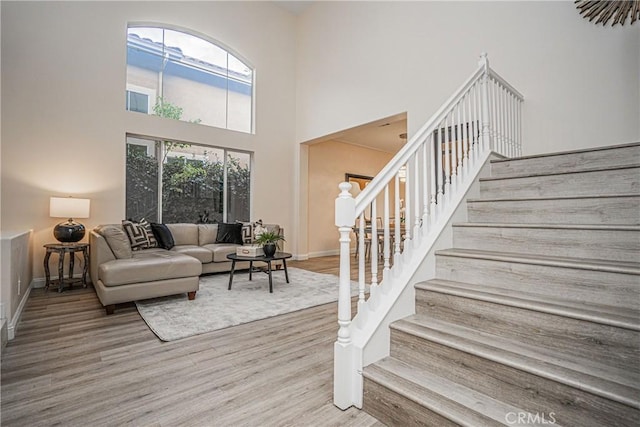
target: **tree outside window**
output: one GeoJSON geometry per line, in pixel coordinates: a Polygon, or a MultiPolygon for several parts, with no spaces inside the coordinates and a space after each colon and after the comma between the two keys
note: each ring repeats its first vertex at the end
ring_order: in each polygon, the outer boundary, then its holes
{"type": "Polygon", "coordinates": [[[145,218],[151,221],[161,221],[166,223],[189,222],[188,223],[250,221],[250,154],[217,148],[171,141],[153,141],[139,138],[127,137],[127,169],[126,214],[127,218],[138,219],[145,218]],[[162,177],[158,179],[160,169],[162,177]]]}

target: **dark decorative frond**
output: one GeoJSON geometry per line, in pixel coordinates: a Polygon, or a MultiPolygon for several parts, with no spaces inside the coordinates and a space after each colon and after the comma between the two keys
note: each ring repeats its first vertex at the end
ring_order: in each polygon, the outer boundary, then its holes
{"type": "Polygon", "coordinates": [[[624,25],[629,17],[631,26],[636,20],[640,20],[640,0],[618,0],[614,1],[598,0],[576,0],[575,3],[582,16],[592,22],[596,19],[595,24],[601,24],[606,25],[613,18],[612,26],[619,24],[624,25]]]}

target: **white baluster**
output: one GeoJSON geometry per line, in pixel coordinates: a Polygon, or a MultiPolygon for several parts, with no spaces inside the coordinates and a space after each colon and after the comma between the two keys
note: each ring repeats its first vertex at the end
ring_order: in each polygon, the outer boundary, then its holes
{"type": "Polygon", "coordinates": [[[444,149],[444,157],[445,167],[444,184],[445,182],[444,190],[444,194],[445,198],[450,196],[451,191],[450,187],[451,179],[451,169],[450,148],[451,134],[450,134],[448,125],[449,121],[449,115],[447,115],[444,120],[444,134],[445,138],[444,149]]]}
{"type": "Polygon", "coordinates": [[[522,156],[522,102],[519,102],[518,113],[518,128],[519,126],[518,133],[518,156],[522,156]]]}
{"type": "Polygon", "coordinates": [[[451,183],[454,188],[456,187],[458,177],[457,176],[457,155],[456,134],[455,136],[456,127],[455,106],[449,114],[450,120],[449,140],[449,144],[448,144],[451,148],[450,171],[451,169],[451,183]]]}
{"type": "Polygon", "coordinates": [[[377,202],[374,198],[371,204],[371,243],[370,247],[371,265],[371,292],[376,292],[372,290],[377,286],[378,282],[378,259],[379,253],[378,249],[377,218],[377,202]]]}
{"type": "Polygon", "coordinates": [[[491,148],[490,123],[489,98],[489,62],[486,53],[482,53],[481,56],[480,63],[484,68],[484,73],[482,77],[481,103],[482,131],[481,143],[482,145],[482,150],[487,150],[491,148]]]}
{"type": "Polygon", "coordinates": [[[395,234],[394,239],[395,244],[394,253],[394,265],[397,265],[399,254],[400,256],[401,240],[400,228],[401,226],[401,212],[400,199],[401,201],[400,192],[400,180],[399,175],[400,174],[396,173],[395,180],[395,205],[394,203],[395,211],[394,215],[395,217],[395,231],[394,229],[395,234]]]}
{"type": "Polygon", "coordinates": [[[423,173],[422,186],[424,191],[423,200],[423,227],[427,222],[428,218],[430,198],[429,195],[429,188],[428,175],[429,171],[428,164],[428,150],[432,143],[432,134],[429,134],[426,138],[425,142],[421,146],[422,155],[423,173]]]}
{"type": "Polygon", "coordinates": [[[442,132],[441,128],[443,123],[441,122],[438,126],[436,136],[436,140],[435,153],[437,168],[436,178],[437,184],[437,198],[436,203],[441,205],[443,198],[444,187],[443,164],[442,147],[443,139],[442,132]]]}
{"type": "Polygon", "coordinates": [[[462,133],[462,118],[463,100],[461,100],[456,107],[457,111],[457,125],[456,130],[457,152],[457,175],[459,182],[461,181],[463,172],[462,164],[463,158],[463,150],[462,146],[463,142],[462,133]]]}
{"type": "Polygon", "coordinates": [[[414,241],[417,241],[416,236],[421,224],[420,222],[421,218],[420,194],[419,157],[417,151],[412,157],[413,168],[414,176],[413,183],[414,195],[414,234],[413,232],[414,241]]]}
{"type": "Polygon", "coordinates": [[[509,141],[509,157],[515,157],[515,150],[514,127],[514,102],[515,98],[510,92],[508,95],[508,117],[509,117],[508,121],[509,127],[508,125],[509,141]]]}
{"type": "Polygon", "coordinates": [[[365,261],[366,257],[365,234],[366,231],[365,226],[366,220],[365,220],[364,211],[360,216],[358,225],[359,229],[358,256],[358,273],[359,295],[359,302],[365,302],[365,261]]]}
{"type": "Polygon", "coordinates": [[[404,196],[405,228],[405,232],[406,240],[411,240],[412,238],[411,222],[412,210],[411,212],[412,202],[411,189],[413,184],[411,170],[410,165],[410,161],[405,164],[406,168],[406,172],[405,187],[404,196]]]}
{"type": "Polygon", "coordinates": [[[432,144],[428,147],[430,160],[431,189],[430,213],[432,222],[435,218],[436,201],[437,193],[437,188],[438,174],[436,166],[436,154],[439,150],[437,148],[439,143],[438,138],[438,133],[437,130],[435,135],[433,135],[432,144]]]}
{"type": "Polygon", "coordinates": [[[387,184],[384,189],[384,225],[383,248],[384,257],[383,274],[383,280],[384,280],[390,268],[390,236],[389,229],[390,225],[389,216],[389,187],[387,184]]]}
{"type": "Polygon", "coordinates": [[[499,83],[498,88],[499,91],[498,94],[500,98],[500,132],[502,135],[502,143],[503,147],[502,149],[505,155],[509,156],[509,148],[507,145],[507,109],[505,96],[506,92],[506,88],[505,88],[499,83]]]}
{"type": "Polygon", "coordinates": [[[463,149],[464,153],[463,162],[463,169],[468,170],[469,166],[469,142],[470,120],[470,92],[464,96],[463,121],[464,125],[463,132],[463,149]]]}

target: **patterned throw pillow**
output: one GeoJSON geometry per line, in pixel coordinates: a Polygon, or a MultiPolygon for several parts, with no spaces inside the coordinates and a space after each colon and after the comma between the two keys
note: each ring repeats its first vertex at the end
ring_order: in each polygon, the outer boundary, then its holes
{"type": "Polygon", "coordinates": [[[252,243],[254,239],[253,232],[253,224],[239,221],[236,221],[236,223],[242,224],[241,235],[242,235],[242,239],[244,244],[250,244],[252,243]]]}
{"type": "Polygon", "coordinates": [[[144,227],[147,234],[147,236],[149,243],[149,248],[153,248],[160,247],[154,234],[150,223],[145,219],[144,218],[138,223],[144,227]]]}
{"type": "Polygon", "coordinates": [[[132,250],[136,251],[137,250],[147,249],[153,247],[157,247],[157,243],[150,225],[146,220],[141,220],[145,223],[138,223],[127,220],[123,220],[122,225],[130,241],[132,250]],[[154,246],[151,246],[149,235],[153,238],[154,246]]]}

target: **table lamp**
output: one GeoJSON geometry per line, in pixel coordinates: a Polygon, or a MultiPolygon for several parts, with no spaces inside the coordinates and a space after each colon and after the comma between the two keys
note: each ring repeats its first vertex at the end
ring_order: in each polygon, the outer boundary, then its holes
{"type": "Polygon", "coordinates": [[[50,217],[61,218],[68,218],[68,220],[55,226],[53,233],[55,238],[62,243],[71,243],[80,241],[85,236],[85,226],[74,221],[73,218],[88,218],[90,211],[90,199],[50,197],[50,217]]]}

